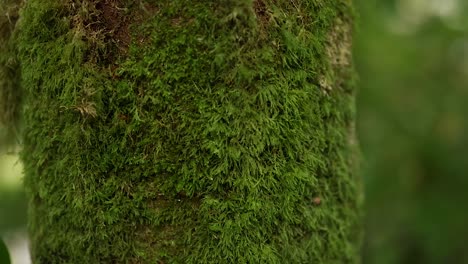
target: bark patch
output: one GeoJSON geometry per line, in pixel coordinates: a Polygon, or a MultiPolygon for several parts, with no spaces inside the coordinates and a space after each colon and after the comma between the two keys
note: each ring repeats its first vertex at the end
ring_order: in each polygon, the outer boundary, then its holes
{"type": "Polygon", "coordinates": [[[131,43],[131,34],[130,34],[128,17],[124,13],[125,9],[119,1],[115,0],[106,0],[104,1],[100,1],[96,4],[96,8],[101,14],[101,25],[112,39],[121,51],[126,51],[131,43]]]}
{"type": "Polygon", "coordinates": [[[344,23],[341,19],[338,19],[335,24],[335,25],[328,36],[327,43],[327,54],[333,67],[347,67],[351,65],[351,46],[352,42],[351,33],[351,27],[348,23],[344,23]]]}
{"type": "Polygon", "coordinates": [[[328,74],[322,74],[319,78],[319,84],[326,91],[331,91],[334,87],[338,87],[342,86],[344,80],[348,79],[349,72],[352,62],[352,29],[349,24],[338,18],[328,35],[326,43],[326,55],[328,59],[328,74]]]}
{"type": "Polygon", "coordinates": [[[268,13],[268,9],[264,1],[262,0],[255,0],[253,3],[256,16],[259,22],[263,24],[267,24],[270,18],[270,14],[268,13]]]}

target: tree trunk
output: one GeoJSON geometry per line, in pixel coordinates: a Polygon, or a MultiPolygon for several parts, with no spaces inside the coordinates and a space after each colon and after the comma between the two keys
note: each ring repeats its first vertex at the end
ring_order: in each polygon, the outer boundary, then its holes
{"type": "Polygon", "coordinates": [[[354,133],[354,93],[351,54],[352,8],[349,0],[217,0],[146,0],[136,1],[114,0],[27,0],[20,14],[15,42],[21,67],[21,84],[23,91],[22,159],[25,167],[25,183],[30,199],[29,225],[33,262],[39,263],[359,263],[359,207],[361,192],[355,170],[357,152],[354,133]]]}

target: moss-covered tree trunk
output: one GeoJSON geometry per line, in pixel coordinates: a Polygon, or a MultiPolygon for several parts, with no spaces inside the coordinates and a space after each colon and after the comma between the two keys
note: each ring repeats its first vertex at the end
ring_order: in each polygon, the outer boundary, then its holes
{"type": "Polygon", "coordinates": [[[33,263],[359,263],[359,180],[355,174],[354,103],[353,72],[350,55],[352,10],[349,0],[88,0],[28,0],[23,5],[12,42],[20,65],[22,97],[22,158],[25,169],[25,183],[30,197],[30,214],[29,225],[33,263]]]}

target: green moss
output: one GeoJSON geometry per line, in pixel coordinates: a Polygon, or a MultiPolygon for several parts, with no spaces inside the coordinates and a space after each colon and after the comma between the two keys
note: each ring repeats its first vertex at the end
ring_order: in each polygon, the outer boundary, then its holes
{"type": "Polygon", "coordinates": [[[33,260],[41,263],[358,263],[359,182],[354,172],[353,118],[354,112],[351,66],[334,63],[331,57],[345,46],[330,43],[349,41],[348,31],[336,31],[336,27],[350,24],[350,1],[230,1],[183,0],[177,1],[80,1],[29,0],[22,12],[17,46],[21,63],[24,108],[23,159],[25,166],[25,182],[30,198],[30,226],[33,260]],[[110,17],[118,17],[131,24],[126,28],[110,17]],[[326,76],[327,87],[320,81],[326,76]]]}
{"type": "Polygon", "coordinates": [[[21,92],[19,86],[19,67],[14,45],[13,34],[18,18],[18,11],[22,1],[16,0],[0,0],[0,142],[15,135],[18,129],[19,109],[21,92]],[[5,131],[1,131],[2,126],[6,128],[5,131]]]}

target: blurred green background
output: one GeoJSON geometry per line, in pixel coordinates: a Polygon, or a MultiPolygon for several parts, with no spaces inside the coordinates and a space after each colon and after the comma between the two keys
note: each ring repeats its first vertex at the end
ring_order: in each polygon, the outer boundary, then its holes
{"type": "Polygon", "coordinates": [[[468,0],[358,0],[358,8],[361,17],[355,41],[355,59],[360,77],[360,90],[358,98],[358,133],[365,160],[363,166],[366,188],[366,238],[363,250],[364,263],[388,264],[393,263],[468,263],[468,81],[468,0]]]}
{"type": "MultiPolygon", "coordinates": [[[[366,188],[365,242],[363,248],[364,263],[395,264],[468,263],[468,149],[468,0],[355,0],[360,17],[357,31],[355,35],[354,55],[360,78],[358,102],[358,132],[364,159],[362,167],[366,188]]],[[[22,233],[26,220],[26,205],[20,179],[21,165],[17,163],[16,148],[6,137],[2,137],[5,131],[0,128],[0,236],[7,237],[15,233],[22,233]]]]}

